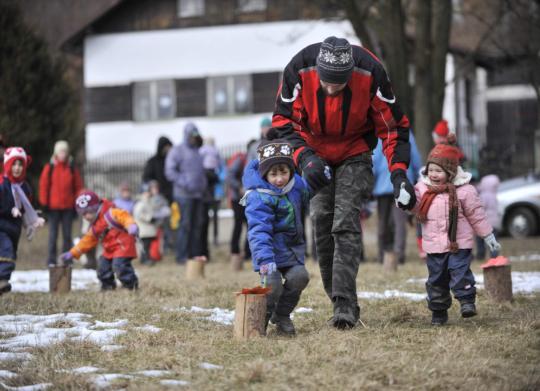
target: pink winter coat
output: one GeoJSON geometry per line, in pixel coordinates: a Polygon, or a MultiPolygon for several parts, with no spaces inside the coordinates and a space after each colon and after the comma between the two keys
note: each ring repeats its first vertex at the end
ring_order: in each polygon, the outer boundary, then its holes
{"type": "Polygon", "coordinates": [[[499,221],[498,216],[498,208],[497,193],[498,187],[500,183],[498,176],[494,175],[488,175],[483,177],[477,187],[479,195],[484,207],[489,223],[494,227],[498,226],[499,221]]]}
{"type": "MultiPolygon", "coordinates": [[[[489,235],[493,230],[487,219],[485,212],[476,189],[470,184],[471,174],[465,172],[459,167],[456,177],[453,182],[455,186],[459,202],[457,232],[456,240],[460,249],[473,249],[475,242],[475,234],[482,237],[489,235]]],[[[427,221],[422,224],[422,248],[427,253],[445,253],[450,251],[450,242],[448,237],[449,211],[449,196],[447,192],[436,196],[431,205],[427,215],[427,221]]],[[[428,190],[427,185],[432,184],[427,176],[422,175],[415,187],[417,202],[414,212],[416,212],[423,194],[428,190]]]]}

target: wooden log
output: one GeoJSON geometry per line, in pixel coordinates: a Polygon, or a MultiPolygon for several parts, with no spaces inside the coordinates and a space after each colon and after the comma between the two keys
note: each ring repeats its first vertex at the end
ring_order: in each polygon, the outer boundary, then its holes
{"type": "Polygon", "coordinates": [[[247,294],[237,293],[236,296],[235,317],[234,324],[234,336],[238,339],[248,339],[265,335],[266,300],[266,294],[247,294]]]}
{"type": "Polygon", "coordinates": [[[188,260],[186,264],[186,276],[187,280],[195,280],[202,279],[205,277],[204,272],[205,264],[206,262],[195,260],[188,260]]]}
{"type": "Polygon", "coordinates": [[[488,296],[494,301],[499,303],[511,301],[513,300],[512,290],[511,269],[510,265],[489,267],[483,269],[484,281],[485,289],[488,296]]]}
{"type": "Polygon", "coordinates": [[[383,262],[383,269],[387,272],[393,272],[397,271],[398,265],[397,258],[395,252],[389,251],[385,252],[384,251],[383,262]]]}
{"type": "Polygon", "coordinates": [[[72,270],[71,266],[60,266],[56,265],[49,267],[49,287],[51,293],[65,294],[71,291],[71,284],[72,270]]]}

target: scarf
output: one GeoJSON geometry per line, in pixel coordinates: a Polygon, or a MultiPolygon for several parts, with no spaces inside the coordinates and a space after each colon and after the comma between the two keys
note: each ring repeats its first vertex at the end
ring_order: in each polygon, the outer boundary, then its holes
{"type": "Polygon", "coordinates": [[[428,184],[428,189],[424,194],[420,202],[419,209],[416,215],[418,219],[421,223],[425,223],[427,220],[427,215],[430,207],[435,197],[446,192],[449,194],[449,212],[448,237],[450,241],[450,252],[454,253],[458,251],[459,248],[456,240],[458,216],[458,199],[455,185],[451,183],[446,183],[448,184],[433,186],[428,184]]]}
{"type": "Polygon", "coordinates": [[[11,183],[12,194],[15,202],[15,207],[21,211],[24,210],[23,217],[23,224],[27,231],[27,235],[29,239],[33,236],[36,226],[37,225],[41,224],[41,220],[28,199],[22,188],[22,183],[11,183]]]}
{"type": "Polygon", "coordinates": [[[241,199],[240,198],[239,204],[245,207],[247,204],[247,195],[253,191],[255,191],[275,196],[285,195],[290,192],[293,188],[295,183],[295,180],[294,175],[293,178],[280,190],[282,191],[277,192],[271,189],[262,188],[258,188],[254,190],[252,189],[247,190],[241,199]]]}

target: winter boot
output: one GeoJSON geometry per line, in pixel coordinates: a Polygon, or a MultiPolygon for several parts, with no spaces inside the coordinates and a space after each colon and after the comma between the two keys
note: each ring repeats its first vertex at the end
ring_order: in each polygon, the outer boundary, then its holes
{"type": "Polygon", "coordinates": [[[276,325],[276,330],[278,335],[287,336],[295,336],[296,333],[294,325],[288,314],[288,316],[278,315],[274,313],[271,318],[271,322],[276,325]]]}
{"type": "Polygon", "coordinates": [[[432,316],[431,325],[434,326],[441,326],[447,323],[448,319],[448,314],[447,310],[435,310],[432,312],[432,316]]]}
{"type": "Polygon", "coordinates": [[[11,291],[12,287],[8,280],[0,280],[0,296],[5,293],[7,293],[11,291]]]}
{"type": "Polygon", "coordinates": [[[460,310],[462,318],[467,318],[472,317],[477,315],[475,304],[473,303],[467,302],[469,303],[461,303],[461,310],[460,310]]]}
{"type": "Polygon", "coordinates": [[[334,300],[334,315],[330,322],[332,326],[341,329],[346,329],[355,327],[355,326],[358,321],[360,313],[360,307],[355,303],[351,303],[348,299],[341,297],[336,297],[334,300]]]}

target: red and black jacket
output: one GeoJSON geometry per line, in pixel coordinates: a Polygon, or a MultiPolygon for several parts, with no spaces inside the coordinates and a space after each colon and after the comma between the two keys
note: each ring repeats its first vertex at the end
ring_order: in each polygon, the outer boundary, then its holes
{"type": "Polygon", "coordinates": [[[374,149],[377,144],[377,137],[381,139],[390,170],[407,169],[410,155],[409,134],[409,120],[401,111],[397,103],[384,67],[374,55],[362,47],[352,46],[353,57],[355,64],[352,75],[344,90],[336,96],[327,96],[322,89],[316,67],[316,60],[321,43],[317,43],[306,47],[292,58],[284,70],[283,79],[278,92],[272,125],[277,131],[278,136],[290,142],[295,150],[295,163],[303,152],[310,149],[332,165],[336,165],[348,158],[374,149]]]}

